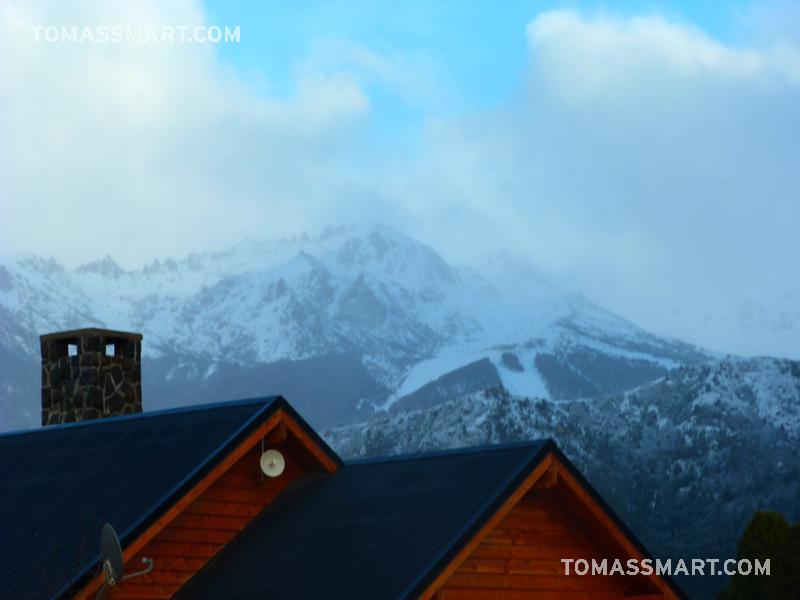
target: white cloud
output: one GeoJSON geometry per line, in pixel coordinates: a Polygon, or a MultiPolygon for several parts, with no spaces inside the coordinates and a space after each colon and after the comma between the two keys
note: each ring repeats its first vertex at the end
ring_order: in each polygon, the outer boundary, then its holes
{"type": "Polygon", "coordinates": [[[296,82],[292,98],[280,99],[258,94],[219,61],[211,44],[36,44],[31,27],[42,24],[203,24],[204,16],[194,2],[147,2],[123,3],[92,2],[68,3],[3,3],[0,7],[0,104],[4,107],[0,117],[0,168],[3,172],[3,219],[0,228],[2,251],[25,249],[56,256],[73,264],[109,251],[125,264],[136,265],[155,254],[183,254],[190,248],[219,247],[247,235],[261,237],[283,234],[285,227],[301,228],[343,176],[335,167],[341,142],[369,111],[369,101],[359,83],[343,74],[304,73],[296,82]]]}
{"type": "MultiPolygon", "coordinates": [[[[325,37],[295,69],[294,93],[286,100],[253,87],[222,63],[212,45],[57,45],[33,43],[29,25],[47,23],[202,23],[207,19],[194,1],[161,2],[146,0],[137,4],[0,2],[0,187],[0,251],[30,250],[74,264],[109,252],[126,265],[137,266],[155,257],[223,247],[244,237],[269,238],[334,223],[368,219],[388,222],[436,246],[452,259],[476,262],[503,245],[534,260],[546,275],[651,328],[713,346],[742,351],[746,338],[728,339],[718,324],[702,332],[681,315],[713,310],[735,314],[739,303],[754,302],[781,310],[781,297],[798,297],[800,217],[800,51],[789,37],[751,47],[724,45],[695,28],[656,17],[619,18],[555,11],[542,14],[528,25],[529,63],[516,96],[492,109],[445,117],[449,91],[435,78],[440,68],[423,54],[380,53],[357,42],[325,37]],[[427,114],[424,137],[414,152],[395,150],[372,126],[374,84],[427,114]]],[[[771,352],[768,339],[758,351],[771,352]]]]}
{"type": "MultiPolygon", "coordinates": [[[[535,260],[548,275],[653,329],[731,351],[769,352],[777,337],[756,347],[745,336],[724,331],[718,318],[702,332],[697,323],[708,310],[735,318],[739,305],[754,302],[780,313],[787,294],[798,294],[800,263],[800,175],[796,159],[800,152],[800,56],[790,44],[745,49],[726,46],[693,28],[654,17],[623,19],[604,16],[588,18],[567,10],[544,13],[527,26],[531,63],[518,98],[494,111],[432,125],[423,162],[414,185],[404,184],[403,193],[417,199],[418,222],[427,226],[426,236],[447,247],[451,253],[478,258],[497,244],[512,245],[535,260]],[[461,236],[441,233],[454,228],[466,232],[461,236]],[[435,209],[425,202],[436,197],[435,209]]],[[[800,355],[800,345],[787,339],[777,346],[800,355]]]]}
{"type": "Polygon", "coordinates": [[[589,20],[572,11],[551,11],[540,16],[528,25],[527,33],[536,63],[544,75],[552,78],[549,82],[566,100],[593,101],[600,99],[615,99],[624,94],[636,93],[645,84],[656,84],[666,79],[680,79],[686,82],[700,82],[708,78],[749,85],[775,83],[800,83],[800,56],[790,47],[785,45],[768,51],[727,47],[713,40],[702,31],[688,25],[671,23],[658,16],[624,19],[607,16],[589,20]]]}

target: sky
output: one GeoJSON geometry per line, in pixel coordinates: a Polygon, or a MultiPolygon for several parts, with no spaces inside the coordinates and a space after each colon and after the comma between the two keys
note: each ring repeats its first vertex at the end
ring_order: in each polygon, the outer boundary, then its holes
{"type": "Polygon", "coordinates": [[[730,352],[800,355],[800,4],[788,1],[740,2],[267,2],[176,0],[130,2],[3,0],[0,13],[0,254],[24,252],[53,257],[70,267],[109,254],[125,268],[138,268],[156,258],[224,248],[245,238],[270,239],[364,220],[385,223],[436,248],[450,263],[479,265],[500,249],[528,261],[557,285],[585,296],[652,330],[730,352]],[[31,29],[43,25],[137,25],[239,26],[240,43],[37,43],[31,29]]]}

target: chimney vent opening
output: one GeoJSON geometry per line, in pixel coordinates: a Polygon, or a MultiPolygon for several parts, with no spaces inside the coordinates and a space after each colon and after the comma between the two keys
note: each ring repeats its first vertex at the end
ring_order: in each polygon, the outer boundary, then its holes
{"type": "Polygon", "coordinates": [[[40,336],[42,363],[42,424],[46,425],[88,420],[111,416],[142,412],[141,385],[141,334],[95,328],[86,328],[77,330],[58,332],[40,336]]]}

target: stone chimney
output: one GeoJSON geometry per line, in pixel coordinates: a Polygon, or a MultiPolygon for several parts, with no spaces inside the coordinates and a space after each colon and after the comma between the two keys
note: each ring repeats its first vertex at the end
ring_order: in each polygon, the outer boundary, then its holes
{"type": "Polygon", "coordinates": [[[42,426],[94,419],[123,414],[142,412],[141,379],[141,334],[89,328],[48,334],[40,337],[42,360],[42,426]]]}

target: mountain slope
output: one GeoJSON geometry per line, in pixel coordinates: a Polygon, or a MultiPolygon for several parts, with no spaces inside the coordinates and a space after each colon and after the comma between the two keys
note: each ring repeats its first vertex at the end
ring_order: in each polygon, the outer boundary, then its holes
{"type": "Polygon", "coordinates": [[[191,255],[182,260],[159,260],[137,271],[124,271],[109,256],[69,272],[54,261],[26,255],[0,259],[0,350],[24,367],[4,369],[0,400],[0,427],[35,426],[39,398],[30,394],[30,382],[17,374],[38,368],[38,334],[88,325],[143,332],[145,406],[149,408],[273,392],[308,392],[309,420],[321,426],[365,418],[378,410],[407,406],[412,396],[431,382],[443,377],[452,391],[475,389],[474,371],[463,368],[478,361],[485,366],[480,385],[493,378],[515,393],[567,399],[626,390],[665,374],[670,369],[707,359],[710,355],[689,345],[650,334],[582,298],[559,293],[526,264],[502,256],[494,257],[481,272],[453,267],[425,245],[380,225],[330,229],[317,237],[304,236],[273,242],[242,242],[224,252],[191,255]],[[357,383],[352,386],[330,375],[347,363],[357,383]],[[324,391],[324,382],[339,387],[337,392],[324,391]],[[277,366],[303,365],[305,370],[281,368],[277,366]],[[307,379],[317,380],[321,385],[306,386],[307,379]]]}
{"type": "MultiPolygon", "coordinates": [[[[736,538],[757,508],[781,511],[791,522],[800,519],[800,465],[796,459],[800,441],[800,362],[765,358],[751,359],[729,358],[675,370],[667,376],[630,392],[593,399],[562,402],[516,397],[499,388],[455,398],[431,408],[409,412],[328,431],[324,437],[342,456],[359,457],[552,437],[638,533],[657,557],[735,557],[736,538]]],[[[723,582],[716,579],[684,582],[694,597],[711,597],[723,582]]]]}

